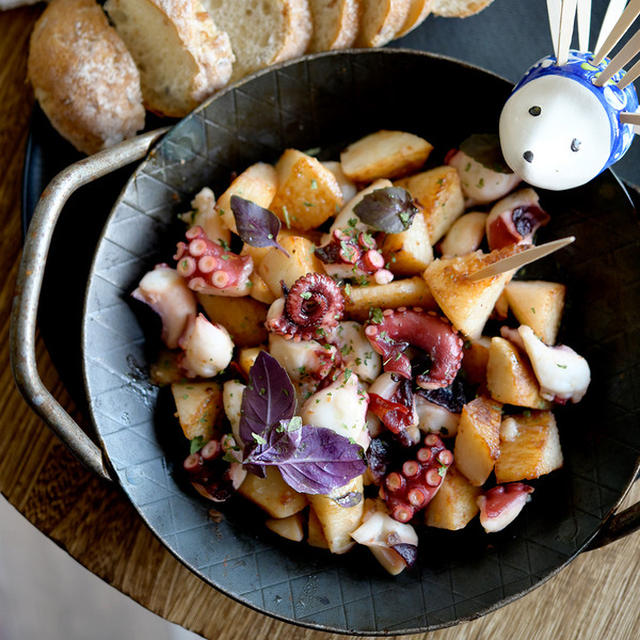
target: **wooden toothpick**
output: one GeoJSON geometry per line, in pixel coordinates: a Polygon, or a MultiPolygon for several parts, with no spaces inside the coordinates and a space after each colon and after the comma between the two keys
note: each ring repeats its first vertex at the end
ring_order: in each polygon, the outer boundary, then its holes
{"type": "Polygon", "coordinates": [[[578,0],[577,13],[579,50],[584,52],[589,50],[590,28],[591,22],[592,0],[578,0]]]}
{"type": "Polygon", "coordinates": [[[562,65],[566,64],[568,60],[568,56],[574,29],[577,5],[577,0],[562,0],[560,15],[560,24],[558,40],[558,47],[557,64],[562,65]]]}
{"type": "Polygon", "coordinates": [[[623,36],[633,23],[640,13],[640,0],[631,0],[605,40],[597,50],[594,56],[594,64],[599,65],[623,36]]]}
{"type": "Polygon", "coordinates": [[[504,258],[477,272],[469,277],[470,281],[475,282],[483,279],[501,274],[511,270],[518,269],[552,253],[574,242],[576,237],[570,236],[557,240],[527,249],[517,254],[504,258]]]}

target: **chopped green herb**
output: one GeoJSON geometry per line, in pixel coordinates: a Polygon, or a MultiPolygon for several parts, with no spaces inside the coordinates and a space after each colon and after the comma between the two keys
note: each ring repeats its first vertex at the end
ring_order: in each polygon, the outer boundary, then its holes
{"type": "Polygon", "coordinates": [[[219,238],[220,245],[221,245],[223,249],[228,250],[226,251],[230,250],[229,244],[222,238],[219,238]]]}
{"type": "Polygon", "coordinates": [[[348,220],[348,225],[355,228],[358,222],[358,218],[353,217],[348,220]]]}
{"type": "Polygon", "coordinates": [[[285,219],[285,223],[287,227],[287,228],[291,228],[290,220],[288,211],[286,206],[283,206],[282,209],[283,214],[285,219]]]}
{"type": "Polygon", "coordinates": [[[384,318],[383,313],[381,309],[377,307],[372,307],[369,312],[369,321],[375,324],[381,324],[384,318]]]}
{"type": "Polygon", "coordinates": [[[344,372],[344,382],[346,383],[349,379],[352,373],[352,370],[348,368],[346,368],[344,372]]]}
{"type": "Polygon", "coordinates": [[[533,307],[530,308],[530,309],[533,314],[537,313],[536,312],[535,308],[533,307]]]}
{"type": "Polygon", "coordinates": [[[351,295],[351,285],[350,283],[346,283],[344,287],[344,291],[346,296],[350,297],[351,295]]]}
{"type": "Polygon", "coordinates": [[[444,477],[446,475],[447,471],[447,466],[445,465],[441,465],[438,469],[438,474],[442,477],[444,477]]]}
{"type": "Polygon", "coordinates": [[[190,441],[190,453],[193,454],[199,451],[206,443],[203,436],[197,436],[190,441]]]}
{"type": "Polygon", "coordinates": [[[263,445],[267,442],[265,438],[260,435],[256,433],[252,433],[253,438],[258,444],[263,445]]]}
{"type": "Polygon", "coordinates": [[[304,206],[309,207],[313,207],[314,205],[314,204],[307,201],[303,201],[304,206]]]}
{"type": "Polygon", "coordinates": [[[530,417],[531,415],[531,411],[528,409],[524,411],[523,414],[526,417],[530,417]]]}
{"type": "Polygon", "coordinates": [[[468,172],[471,168],[471,162],[468,162],[464,170],[466,172],[468,172]]]}
{"type": "Polygon", "coordinates": [[[289,420],[287,428],[289,432],[295,431],[301,429],[303,425],[301,416],[294,416],[289,420]]]}
{"type": "Polygon", "coordinates": [[[299,295],[304,299],[306,300],[310,299],[312,295],[310,291],[306,291],[299,295]]]}
{"type": "Polygon", "coordinates": [[[562,365],[564,364],[555,363],[558,365],[556,366],[563,369],[567,369],[567,365],[562,365]]]}

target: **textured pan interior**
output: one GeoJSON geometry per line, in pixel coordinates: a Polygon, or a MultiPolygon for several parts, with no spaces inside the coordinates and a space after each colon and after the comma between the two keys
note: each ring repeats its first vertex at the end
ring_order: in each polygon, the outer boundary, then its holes
{"type": "Polygon", "coordinates": [[[135,173],[117,203],[98,247],[87,295],[83,343],[86,382],[92,413],[106,452],[122,486],[144,519],[177,557],[206,580],[241,602],[283,619],[332,630],[362,634],[415,632],[447,625],[487,611],[534,587],[571,559],[588,542],[631,481],[640,446],[638,418],[640,408],[640,233],[634,212],[622,188],[608,171],[586,187],[569,193],[543,193],[542,200],[553,220],[540,236],[540,241],[574,234],[577,243],[527,270],[526,277],[554,279],[568,284],[569,298],[560,337],[589,359],[594,377],[589,395],[580,405],[556,411],[565,457],[564,469],[536,482],[534,498],[514,524],[501,533],[485,536],[476,521],[460,532],[423,531],[418,565],[395,579],[384,574],[364,548],[342,557],[273,537],[262,527],[263,516],[244,502],[224,508],[225,519],[217,524],[208,517],[209,506],[184,484],[179,471],[186,446],[171,416],[173,409],[165,391],[159,392],[147,382],[146,371],[158,339],[156,322],[127,296],[147,270],[170,257],[178,232],[175,214],[186,209],[195,190],[209,184],[219,194],[232,174],[259,160],[275,161],[283,149],[323,147],[322,159],[330,159],[348,142],[379,128],[404,129],[422,135],[435,145],[438,160],[470,132],[496,131],[497,115],[511,88],[505,81],[480,70],[429,55],[386,50],[322,55],[267,72],[223,93],[177,125],[135,173]]]}

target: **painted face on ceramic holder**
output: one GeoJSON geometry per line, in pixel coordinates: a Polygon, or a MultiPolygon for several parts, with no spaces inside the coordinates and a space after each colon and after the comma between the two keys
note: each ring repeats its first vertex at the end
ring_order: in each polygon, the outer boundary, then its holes
{"type": "Polygon", "coordinates": [[[499,131],[502,150],[507,165],[526,182],[536,187],[552,190],[563,190],[579,186],[587,182],[621,158],[630,146],[634,135],[633,125],[620,123],[620,112],[638,112],[638,99],[633,83],[621,90],[614,84],[622,78],[624,71],[617,73],[602,87],[595,86],[594,81],[609,63],[608,58],[596,67],[591,63],[592,53],[571,50],[567,64],[558,67],[554,56],[544,57],[530,68],[514,89],[500,116],[499,131]]]}

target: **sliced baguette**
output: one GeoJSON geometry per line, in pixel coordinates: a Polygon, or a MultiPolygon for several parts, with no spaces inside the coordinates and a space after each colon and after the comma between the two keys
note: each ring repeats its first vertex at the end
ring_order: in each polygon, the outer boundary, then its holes
{"type": "Polygon", "coordinates": [[[125,45],[94,0],[54,0],[46,9],[36,24],[31,37],[28,64],[28,77],[33,86],[36,99],[56,130],[79,150],[91,154],[131,136],[144,127],[145,116],[140,87],[140,77],[134,62],[125,45]]]}
{"type": "Polygon", "coordinates": [[[308,0],[202,0],[202,4],[212,17],[215,23],[229,34],[236,59],[232,79],[235,80],[271,64],[289,59],[303,54],[308,46],[313,30],[308,0]]]}
{"type": "Polygon", "coordinates": [[[480,12],[492,3],[494,0],[433,0],[432,12],[435,15],[443,17],[454,17],[465,18],[480,12]]]}
{"type": "Polygon", "coordinates": [[[360,18],[360,30],[355,44],[359,47],[381,47],[396,37],[406,21],[412,0],[362,0],[362,6],[360,18]]]}
{"type": "Polygon", "coordinates": [[[399,38],[407,34],[417,27],[424,21],[431,11],[434,0],[411,0],[411,5],[405,21],[395,38],[399,38]]]}
{"type": "Polygon", "coordinates": [[[183,117],[216,90],[226,85],[231,76],[234,57],[228,35],[218,29],[198,0],[108,0],[105,7],[118,32],[131,52],[141,73],[141,84],[145,103],[150,110],[168,116],[183,117]]]}
{"type": "Polygon", "coordinates": [[[310,7],[313,23],[313,34],[308,48],[309,52],[318,52],[352,47],[358,33],[359,25],[359,12],[360,0],[310,0],[310,7]]]}

